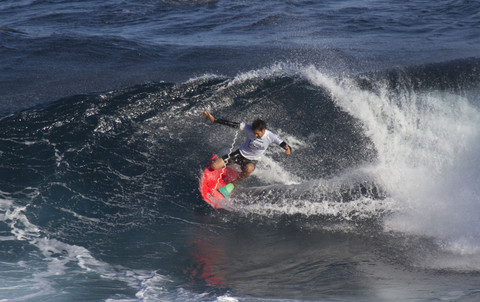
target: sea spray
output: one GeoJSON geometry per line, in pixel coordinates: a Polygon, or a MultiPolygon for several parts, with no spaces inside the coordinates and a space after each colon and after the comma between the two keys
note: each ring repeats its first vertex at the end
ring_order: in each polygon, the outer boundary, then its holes
{"type": "Polygon", "coordinates": [[[373,168],[379,181],[399,206],[399,210],[385,219],[385,229],[393,231],[436,238],[439,245],[450,251],[460,254],[479,254],[480,247],[480,221],[476,214],[480,212],[480,190],[478,185],[480,172],[479,156],[480,114],[468,99],[458,94],[442,91],[414,90],[404,82],[402,88],[394,92],[384,83],[374,83],[372,90],[361,89],[353,79],[345,78],[335,79],[324,75],[311,66],[305,70],[305,76],[315,85],[328,90],[336,104],[361,121],[366,134],[373,141],[378,152],[378,160],[373,168]]]}

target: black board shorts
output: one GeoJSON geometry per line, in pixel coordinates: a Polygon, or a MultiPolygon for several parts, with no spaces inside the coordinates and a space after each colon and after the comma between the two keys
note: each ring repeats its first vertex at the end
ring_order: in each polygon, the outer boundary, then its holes
{"type": "Polygon", "coordinates": [[[237,150],[229,154],[222,156],[222,158],[227,166],[229,164],[235,163],[243,167],[250,163],[254,165],[254,168],[257,162],[257,160],[251,160],[246,158],[242,155],[238,149],[237,150]]]}

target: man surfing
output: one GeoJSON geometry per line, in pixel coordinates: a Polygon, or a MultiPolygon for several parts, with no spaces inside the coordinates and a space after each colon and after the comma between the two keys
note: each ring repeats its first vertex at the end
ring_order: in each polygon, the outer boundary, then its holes
{"type": "Polygon", "coordinates": [[[250,174],[254,171],[256,163],[266,151],[271,143],[275,143],[285,149],[285,155],[291,155],[291,149],[289,145],[278,137],[277,135],[266,129],[266,123],[260,119],[256,119],[252,124],[238,123],[229,121],[222,119],[215,119],[208,111],[204,111],[203,116],[212,123],[216,123],[240,129],[246,133],[246,140],[237,150],[216,159],[211,163],[210,168],[214,170],[222,169],[227,165],[233,163],[240,165],[242,171],[237,179],[221,188],[217,189],[227,198],[236,184],[250,176],[250,174]]]}

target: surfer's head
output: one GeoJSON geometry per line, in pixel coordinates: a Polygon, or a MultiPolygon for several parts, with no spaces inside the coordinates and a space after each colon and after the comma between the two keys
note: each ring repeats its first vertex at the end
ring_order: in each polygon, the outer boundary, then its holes
{"type": "Polygon", "coordinates": [[[257,138],[261,138],[265,133],[266,129],[266,122],[260,119],[257,119],[253,121],[252,125],[252,129],[254,133],[257,138]]]}

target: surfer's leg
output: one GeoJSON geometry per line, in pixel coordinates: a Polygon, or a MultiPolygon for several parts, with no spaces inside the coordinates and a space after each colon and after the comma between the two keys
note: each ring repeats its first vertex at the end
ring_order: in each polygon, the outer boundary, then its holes
{"type": "Polygon", "coordinates": [[[221,169],[225,167],[225,161],[221,157],[216,159],[211,163],[210,167],[211,169],[216,170],[221,169]]]}
{"type": "Polygon", "coordinates": [[[238,180],[233,181],[234,186],[235,185],[239,182],[249,177],[252,172],[254,171],[255,167],[256,166],[252,163],[249,163],[241,167],[242,169],[242,171],[237,179],[238,180]]]}
{"type": "Polygon", "coordinates": [[[236,162],[238,157],[240,154],[240,153],[237,148],[237,150],[229,154],[227,154],[221,157],[216,159],[211,163],[210,168],[214,170],[225,168],[227,164],[230,164],[236,162]]]}

